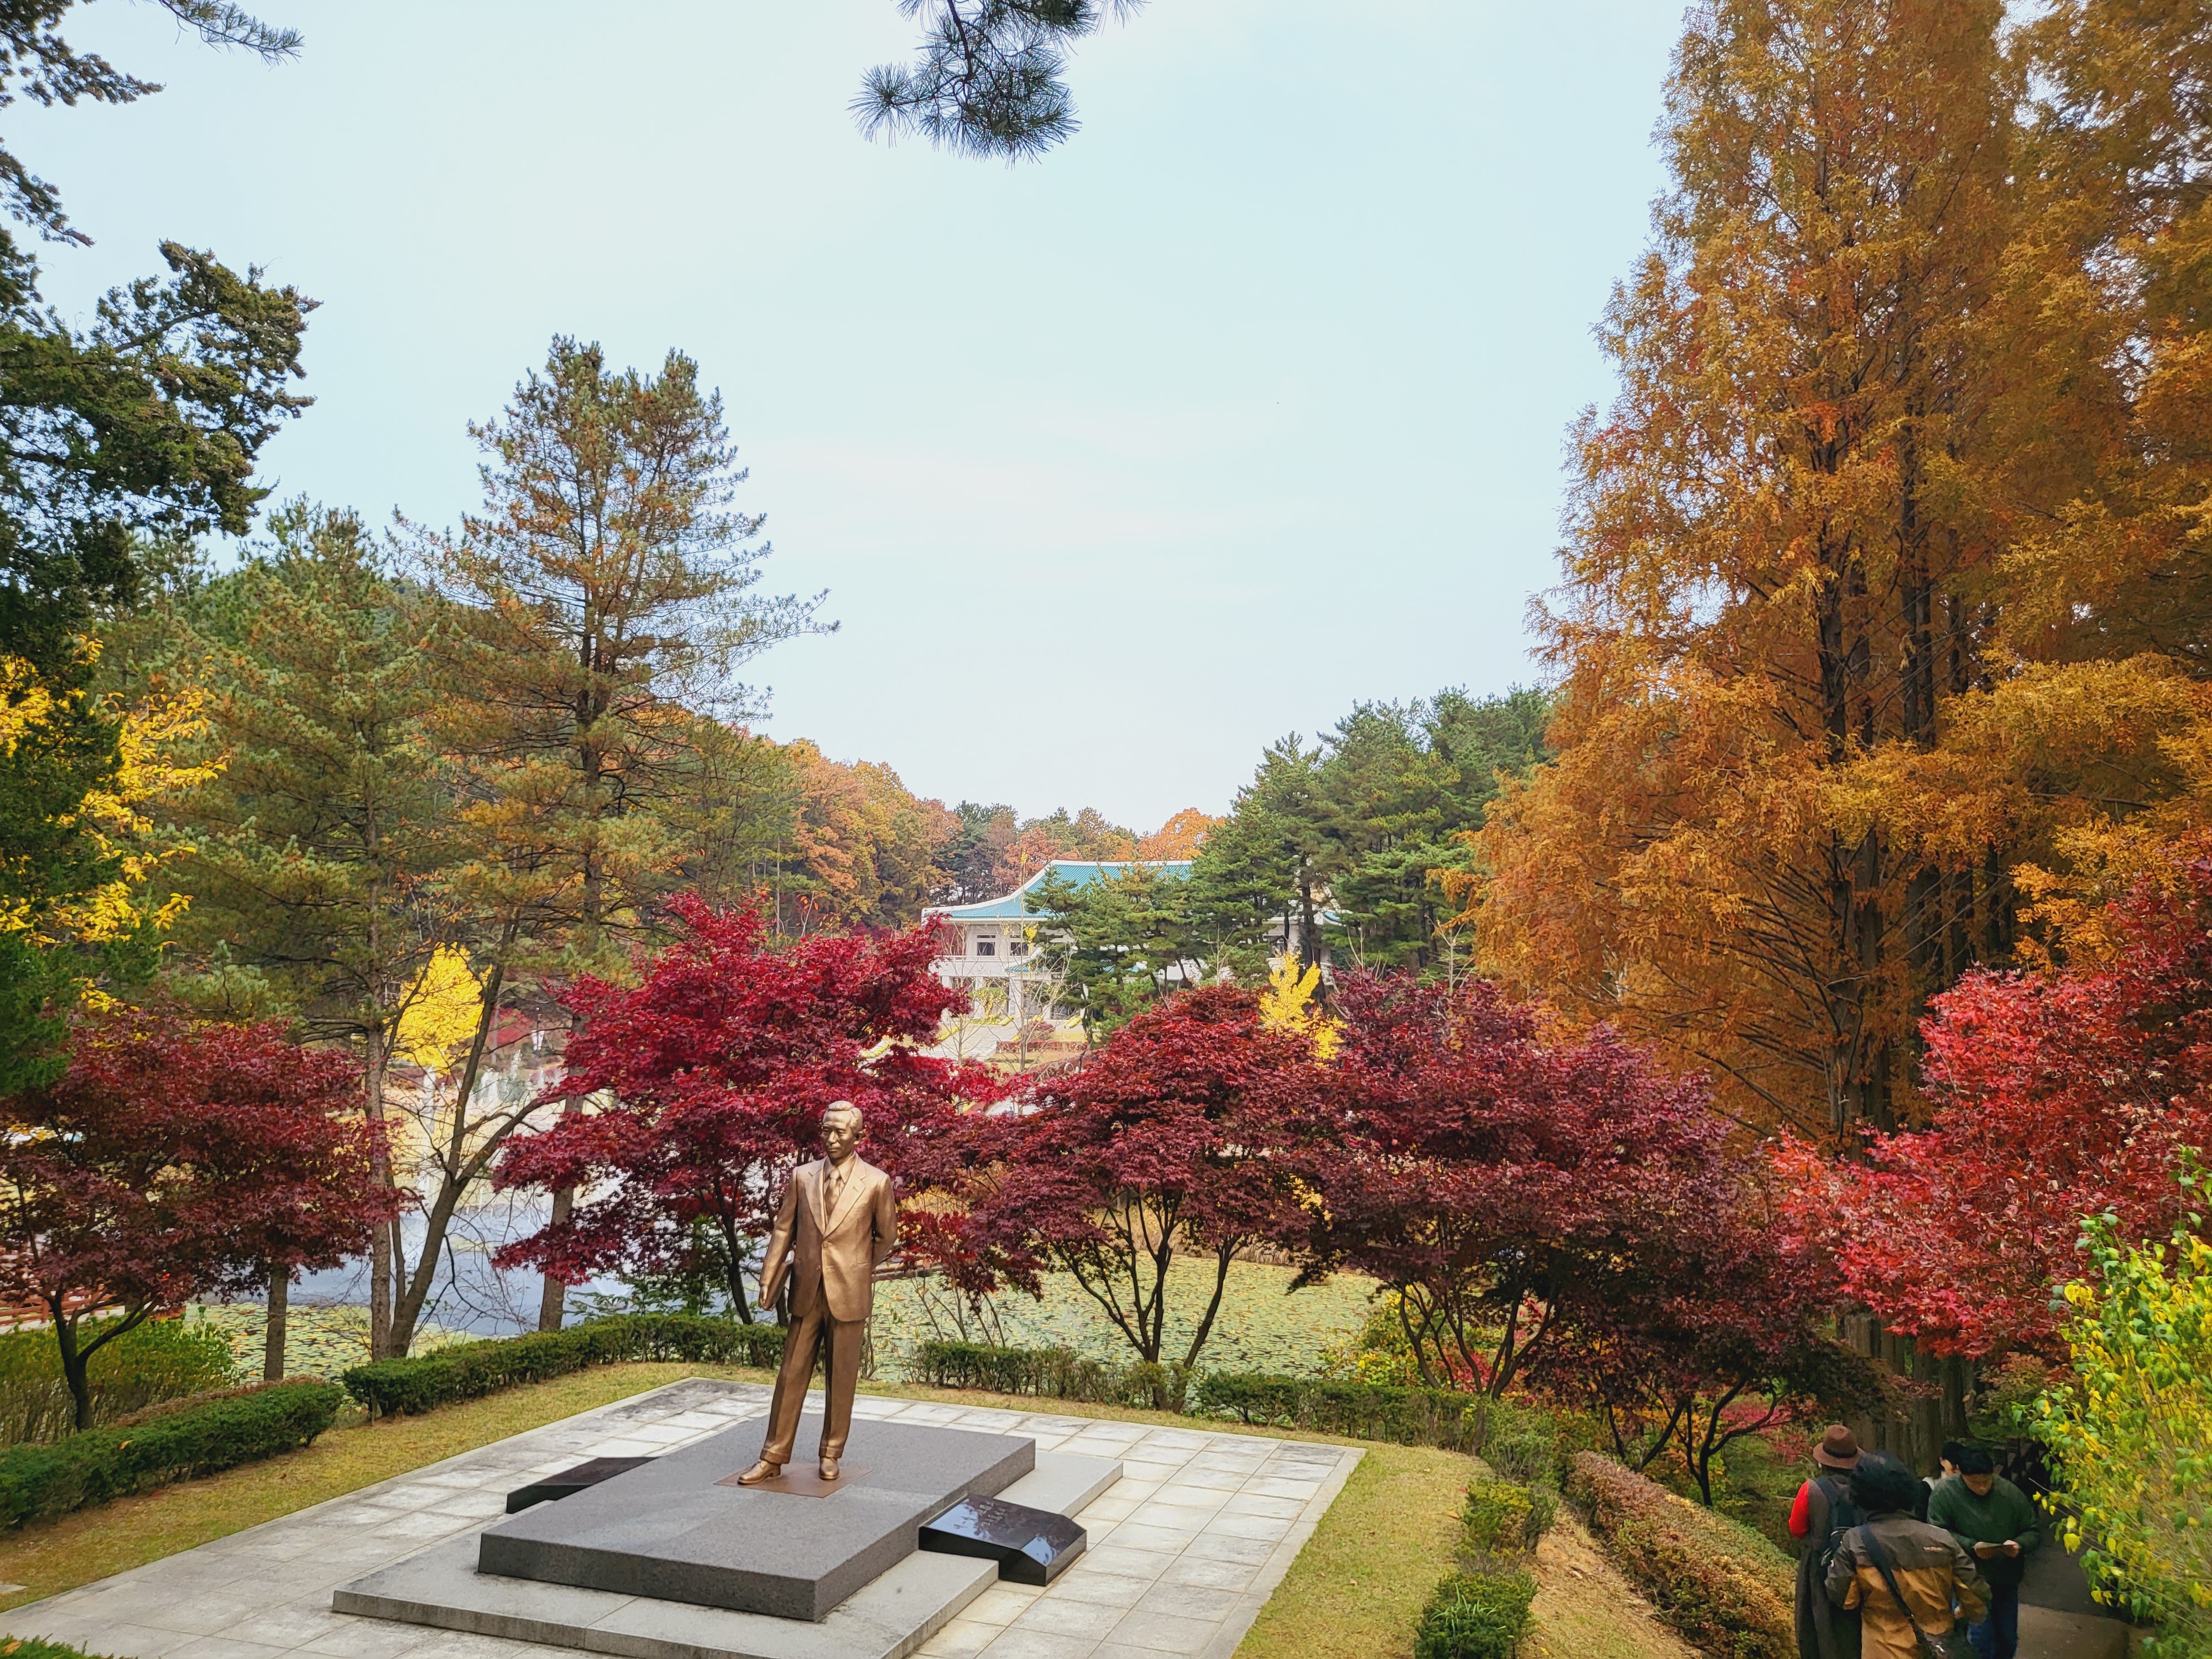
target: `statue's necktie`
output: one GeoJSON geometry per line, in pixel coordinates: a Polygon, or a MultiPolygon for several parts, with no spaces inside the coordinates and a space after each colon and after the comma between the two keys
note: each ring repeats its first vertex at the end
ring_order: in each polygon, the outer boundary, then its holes
{"type": "Polygon", "coordinates": [[[844,1179],[843,1172],[833,1167],[825,1183],[825,1219],[834,1216],[844,1179]]]}

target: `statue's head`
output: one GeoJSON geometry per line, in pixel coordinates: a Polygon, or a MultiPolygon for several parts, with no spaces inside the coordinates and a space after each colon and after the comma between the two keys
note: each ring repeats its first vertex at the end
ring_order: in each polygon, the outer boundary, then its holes
{"type": "Polygon", "coordinates": [[[865,1128],[865,1121],[860,1110],[849,1101],[834,1102],[824,1109],[821,1121],[822,1139],[826,1153],[834,1161],[842,1161],[851,1153],[862,1137],[865,1128]]]}

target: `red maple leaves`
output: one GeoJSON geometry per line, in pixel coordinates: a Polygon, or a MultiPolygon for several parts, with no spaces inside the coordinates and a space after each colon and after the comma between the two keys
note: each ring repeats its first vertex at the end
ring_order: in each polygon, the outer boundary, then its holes
{"type": "Polygon", "coordinates": [[[1790,1215],[1808,1253],[1827,1259],[1838,1287],[1867,1304],[1893,1330],[1919,1337],[1933,1352],[1980,1356],[2018,1347],[2063,1358],[2055,1287],[2081,1273],[2076,1245],[2084,1217],[2112,1214],[2128,1238],[2165,1237],[2178,1217],[2181,1191],[2172,1178],[2180,1148],[2212,1146],[2212,858],[2186,858],[2171,884],[2146,881],[2112,909],[2110,958],[2082,968],[2040,975],[1973,974],[1937,1000],[1924,1026],[1926,1083],[1940,1106],[1928,1131],[1875,1139],[1865,1167],[1832,1165],[1802,1144],[1785,1146],[1778,1159],[1796,1195],[1790,1215]]]}
{"type": "Polygon", "coordinates": [[[373,1128],[359,1118],[359,1066],[341,1051],[295,1046],[277,1026],[198,1024],[172,1012],[125,1010],[80,1020],[73,1030],[69,1068],[55,1084],[0,1099],[0,1297],[44,1303],[52,1317],[65,1373],[86,1423],[85,1361],[91,1352],[155,1312],[192,1297],[254,1291],[270,1271],[331,1266],[365,1247],[371,1224],[396,1213],[399,1195],[372,1177],[373,1128]],[[117,1314],[88,1344],[79,1341],[80,1321],[94,1313],[117,1314]]]}
{"type": "Polygon", "coordinates": [[[1002,1085],[989,1072],[925,1056],[945,1017],[965,1005],[966,994],[943,987],[930,972],[938,942],[927,927],[890,936],[810,937],[779,949],[756,912],[723,913],[688,897],[673,906],[684,936],[652,963],[642,983],[627,989],[586,978],[566,999],[580,1019],[560,1096],[588,1107],[511,1145],[497,1166],[498,1186],[575,1187],[580,1197],[568,1218],[501,1251],[501,1265],[531,1265],[572,1284],[601,1273],[711,1272],[741,1317],[752,1317],[743,1276],[753,1242],[766,1234],[782,1180],[797,1163],[816,1155],[820,1112],[834,1100],[851,1099],[868,1120],[862,1154],[914,1189],[938,1183],[962,1158],[954,1139],[960,1109],[994,1099],[1002,1085]]]}

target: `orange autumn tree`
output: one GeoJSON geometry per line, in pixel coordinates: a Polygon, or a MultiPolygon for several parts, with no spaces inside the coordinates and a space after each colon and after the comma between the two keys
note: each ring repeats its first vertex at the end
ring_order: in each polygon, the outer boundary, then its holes
{"type": "Polygon", "coordinates": [[[2017,871],[2065,872],[2125,814],[2187,794],[2200,701],[2192,659],[2147,636],[2117,639],[2093,594],[2053,601],[2054,571],[2089,556],[2056,544],[2109,519],[2112,481],[2141,470],[2125,343],[2142,329],[2100,285],[2117,238],[2078,184],[2084,142],[2054,105],[2039,125],[2026,93],[2075,96],[2033,72],[2052,37],[2006,38],[2001,5],[1829,0],[1717,0],[1693,11],[1675,60],[1662,135],[1674,185],[1656,209],[1655,246],[1611,305],[1603,337],[1621,383],[1614,404],[1577,425],[1564,587],[1538,614],[1561,685],[1550,763],[1491,809],[1467,916],[1492,972],[1716,1069],[1738,1115],[1826,1133],[1912,1115],[1911,1030],[1925,1000],[1973,964],[2012,955],[2021,919],[2017,871]]]}
{"type": "Polygon", "coordinates": [[[780,749],[797,794],[790,835],[789,858],[779,877],[775,915],[780,930],[801,936],[863,927],[912,927],[945,879],[938,854],[958,829],[957,819],[939,802],[911,795],[890,766],[871,762],[842,763],[830,759],[811,741],[798,738],[780,749]]]}

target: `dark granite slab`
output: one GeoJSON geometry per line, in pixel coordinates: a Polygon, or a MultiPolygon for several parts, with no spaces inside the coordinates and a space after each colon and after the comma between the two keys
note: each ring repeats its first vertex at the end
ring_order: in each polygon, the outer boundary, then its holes
{"type": "Polygon", "coordinates": [[[972,1557],[996,1562],[1001,1580],[1036,1586],[1047,1585],[1083,1553],[1088,1539],[1085,1528],[1063,1515],[994,1497],[971,1495],[921,1527],[918,1547],[923,1551],[972,1557]]]}
{"type": "MultiPolygon", "coordinates": [[[[969,1495],[993,1495],[1034,1469],[1035,1443],[1026,1438],[863,1419],[853,1425],[846,1468],[859,1469],[826,1498],[720,1484],[757,1457],[764,1427],[757,1419],[667,1454],[556,1503],[541,1504],[496,1524],[480,1535],[477,1564],[480,1573],[817,1621],[858,1589],[915,1550],[921,1525],[969,1495]]],[[[799,1446],[811,1447],[819,1435],[819,1419],[809,1418],[799,1429],[799,1446]]]]}
{"type": "Polygon", "coordinates": [[[543,1502],[557,1501],[654,1460],[650,1457],[603,1457],[592,1459],[508,1493],[506,1503],[506,1512],[514,1515],[543,1502]]]}

